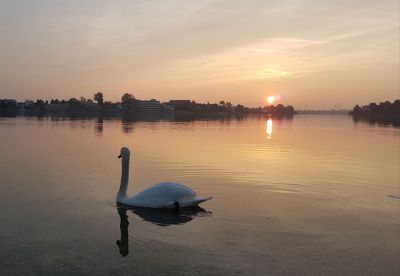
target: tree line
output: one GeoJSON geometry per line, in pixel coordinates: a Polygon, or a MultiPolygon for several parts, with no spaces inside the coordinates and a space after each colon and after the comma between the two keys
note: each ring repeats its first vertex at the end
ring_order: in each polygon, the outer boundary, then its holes
{"type": "Polygon", "coordinates": [[[377,123],[390,124],[390,123],[397,126],[400,125],[400,100],[398,99],[392,103],[389,101],[382,102],[378,104],[373,102],[367,105],[362,106],[356,105],[350,113],[356,121],[359,120],[367,120],[372,123],[377,123]]]}

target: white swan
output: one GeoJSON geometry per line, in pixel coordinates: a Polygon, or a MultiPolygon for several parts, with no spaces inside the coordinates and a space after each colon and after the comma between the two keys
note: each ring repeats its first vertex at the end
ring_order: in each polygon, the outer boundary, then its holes
{"type": "Polygon", "coordinates": [[[119,158],[121,158],[122,167],[121,182],[119,191],[117,195],[117,203],[118,203],[134,207],[159,208],[168,208],[191,207],[196,206],[200,203],[212,198],[213,197],[202,198],[198,198],[193,190],[181,184],[168,182],[164,182],[156,184],[146,189],[131,197],[128,197],[126,193],[128,184],[129,174],[129,168],[130,152],[128,148],[122,146],[119,158]]]}

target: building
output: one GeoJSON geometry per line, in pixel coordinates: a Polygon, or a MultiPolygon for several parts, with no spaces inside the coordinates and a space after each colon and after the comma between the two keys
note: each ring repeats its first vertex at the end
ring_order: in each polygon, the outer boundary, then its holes
{"type": "Polygon", "coordinates": [[[33,108],[35,103],[31,100],[25,100],[24,103],[24,109],[26,109],[33,108]]]}
{"type": "Polygon", "coordinates": [[[162,110],[165,112],[171,112],[175,111],[175,105],[167,103],[163,103],[162,106],[162,110]]]}
{"type": "Polygon", "coordinates": [[[12,109],[17,108],[17,101],[13,99],[0,99],[0,108],[8,109],[12,109]]]}
{"type": "Polygon", "coordinates": [[[170,105],[172,105],[174,106],[174,110],[184,110],[188,111],[192,110],[192,102],[189,100],[171,100],[167,103],[170,105]]]}
{"type": "Polygon", "coordinates": [[[154,99],[149,100],[139,101],[138,108],[139,111],[161,111],[161,103],[158,101],[154,99]]]}
{"type": "Polygon", "coordinates": [[[68,109],[68,103],[61,103],[57,104],[47,104],[45,107],[46,111],[49,112],[66,112],[68,109]]]}
{"type": "Polygon", "coordinates": [[[13,99],[0,99],[0,114],[5,115],[15,115],[17,112],[17,101],[13,99]]]}
{"type": "Polygon", "coordinates": [[[191,103],[191,101],[189,100],[171,100],[167,103],[169,104],[177,106],[178,104],[178,106],[181,105],[190,105],[191,103]]]}

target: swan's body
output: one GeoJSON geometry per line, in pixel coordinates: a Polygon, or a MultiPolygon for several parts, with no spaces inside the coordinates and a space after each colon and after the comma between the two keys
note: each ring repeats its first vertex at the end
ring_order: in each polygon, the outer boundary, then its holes
{"type": "Polygon", "coordinates": [[[135,207],[158,208],[166,208],[189,207],[197,206],[200,203],[212,198],[213,197],[202,198],[198,198],[193,190],[181,184],[168,182],[164,182],[156,184],[129,198],[126,194],[129,176],[129,162],[130,154],[129,150],[125,147],[121,149],[122,166],[121,185],[117,197],[117,202],[126,205],[135,207]]]}
{"type": "Polygon", "coordinates": [[[181,184],[168,182],[163,182],[154,185],[140,192],[134,196],[130,197],[123,197],[117,200],[121,204],[137,207],[158,208],[176,208],[177,206],[182,207],[190,207],[198,205],[198,204],[212,198],[197,198],[195,192],[189,188],[181,184]]]}

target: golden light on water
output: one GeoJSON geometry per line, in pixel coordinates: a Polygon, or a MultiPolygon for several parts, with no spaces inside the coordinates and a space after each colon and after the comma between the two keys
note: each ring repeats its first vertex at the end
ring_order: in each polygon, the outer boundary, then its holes
{"type": "Polygon", "coordinates": [[[266,123],[266,129],[267,137],[269,140],[272,136],[272,131],[273,123],[271,118],[269,118],[266,123]]]}
{"type": "Polygon", "coordinates": [[[270,105],[271,104],[275,102],[275,96],[269,96],[267,97],[267,101],[270,105]]]}

